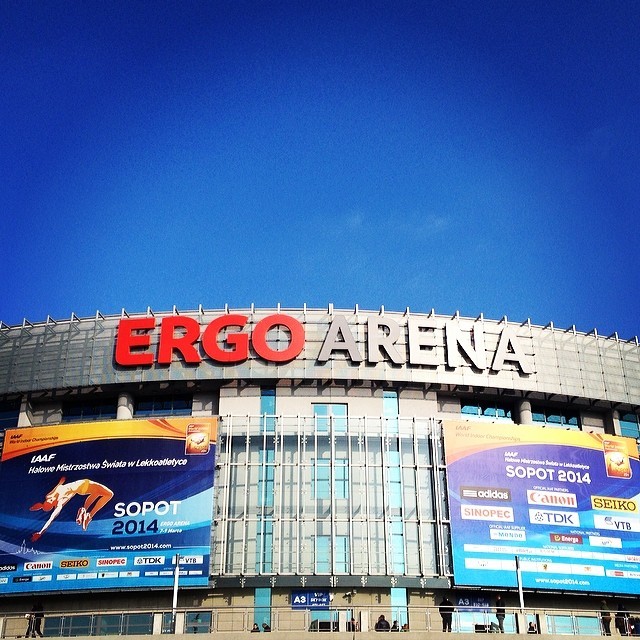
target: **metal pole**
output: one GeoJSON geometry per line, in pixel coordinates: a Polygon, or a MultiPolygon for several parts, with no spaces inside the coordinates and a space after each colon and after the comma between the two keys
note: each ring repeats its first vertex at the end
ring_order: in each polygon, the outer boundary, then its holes
{"type": "Polygon", "coordinates": [[[172,614],[172,633],[175,634],[176,630],[177,603],[178,599],[179,571],[180,554],[176,554],[175,557],[174,582],[173,587],[172,614]]]}
{"type": "Polygon", "coordinates": [[[520,606],[521,613],[524,613],[524,598],[523,593],[522,578],[519,560],[519,558],[516,554],[515,558],[516,572],[520,606]]]}

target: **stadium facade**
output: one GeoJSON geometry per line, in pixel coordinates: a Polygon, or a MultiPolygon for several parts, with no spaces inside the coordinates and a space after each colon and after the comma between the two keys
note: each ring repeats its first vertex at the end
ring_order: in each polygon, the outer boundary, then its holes
{"type": "Polygon", "coordinates": [[[447,592],[457,603],[489,607],[499,592],[514,606],[524,594],[528,603],[597,607],[598,598],[623,599],[640,593],[640,474],[637,443],[640,417],[640,349],[637,341],[523,322],[403,312],[327,309],[236,309],[128,313],[0,326],[0,417],[3,429],[0,577],[5,608],[27,595],[63,602],[67,595],[87,593],[107,606],[123,594],[142,603],[173,588],[177,558],[181,590],[200,604],[230,603],[253,607],[256,619],[272,620],[272,608],[317,609],[320,620],[333,608],[386,607],[403,622],[414,605],[434,605],[447,592]]]}

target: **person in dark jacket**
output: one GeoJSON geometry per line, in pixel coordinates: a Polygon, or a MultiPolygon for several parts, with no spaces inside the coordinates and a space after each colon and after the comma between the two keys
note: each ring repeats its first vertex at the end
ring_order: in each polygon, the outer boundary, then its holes
{"type": "Polygon", "coordinates": [[[389,623],[386,619],[384,615],[380,615],[375,625],[375,631],[390,631],[390,627],[391,628],[389,623]]]}
{"type": "Polygon", "coordinates": [[[443,632],[452,632],[452,619],[454,610],[454,606],[452,602],[445,596],[439,605],[439,612],[441,616],[442,620],[442,628],[443,632]]]}

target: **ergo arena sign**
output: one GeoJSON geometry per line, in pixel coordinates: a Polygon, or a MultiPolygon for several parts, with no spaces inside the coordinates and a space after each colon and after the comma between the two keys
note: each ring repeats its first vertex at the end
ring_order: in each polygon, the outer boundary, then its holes
{"type": "MultiPolygon", "coordinates": [[[[480,371],[489,368],[493,371],[517,367],[522,374],[533,373],[532,354],[526,352],[513,326],[505,325],[500,331],[495,352],[487,353],[482,323],[470,321],[464,328],[459,322],[445,321],[444,326],[436,318],[408,316],[406,325],[401,325],[392,318],[381,316],[369,316],[366,320],[366,343],[359,346],[347,318],[336,314],[330,323],[316,359],[322,364],[340,354],[356,364],[365,362],[373,364],[386,360],[395,364],[437,367],[443,365],[454,368],[469,362],[480,371]],[[407,340],[399,342],[405,328],[407,340]]],[[[269,315],[257,322],[251,332],[245,331],[249,316],[237,314],[225,314],[215,318],[203,328],[196,319],[186,316],[167,316],[158,321],[153,317],[121,319],[116,330],[115,362],[122,367],[149,366],[155,364],[170,364],[176,353],[187,363],[200,363],[204,355],[212,361],[226,364],[243,362],[250,357],[250,346],[258,357],[268,362],[285,363],[298,358],[305,346],[305,327],[299,320],[285,314],[269,315]],[[275,328],[284,328],[288,333],[288,343],[283,349],[275,349],[269,344],[268,335],[275,328]],[[157,337],[157,350],[152,350],[153,339],[157,337]]]]}

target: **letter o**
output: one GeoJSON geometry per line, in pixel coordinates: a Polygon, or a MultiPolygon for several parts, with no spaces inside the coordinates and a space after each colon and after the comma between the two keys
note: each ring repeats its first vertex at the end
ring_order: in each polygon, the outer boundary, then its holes
{"type": "Polygon", "coordinates": [[[257,354],[265,360],[281,363],[290,361],[296,358],[303,350],[305,341],[305,335],[304,328],[300,322],[290,316],[282,314],[276,314],[266,317],[257,323],[252,334],[252,344],[257,354]],[[281,351],[275,350],[270,347],[267,342],[267,335],[270,330],[279,325],[286,327],[290,333],[290,342],[288,347],[281,351]]]}
{"type": "Polygon", "coordinates": [[[218,344],[217,339],[219,334],[222,329],[230,327],[239,327],[241,330],[245,325],[247,321],[247,317],[239,314],[229,314],[214,319],[208,326],[203,333],[201,342],[204,350],[210,358],[218,362],[235,363],[242,362],[248,358],[248,350],[249,338],[247,334],[239,332],[237,333],[228,333],[226,337],[226,342],[232,347],[230,350],[222,349],[218,344]]]}

